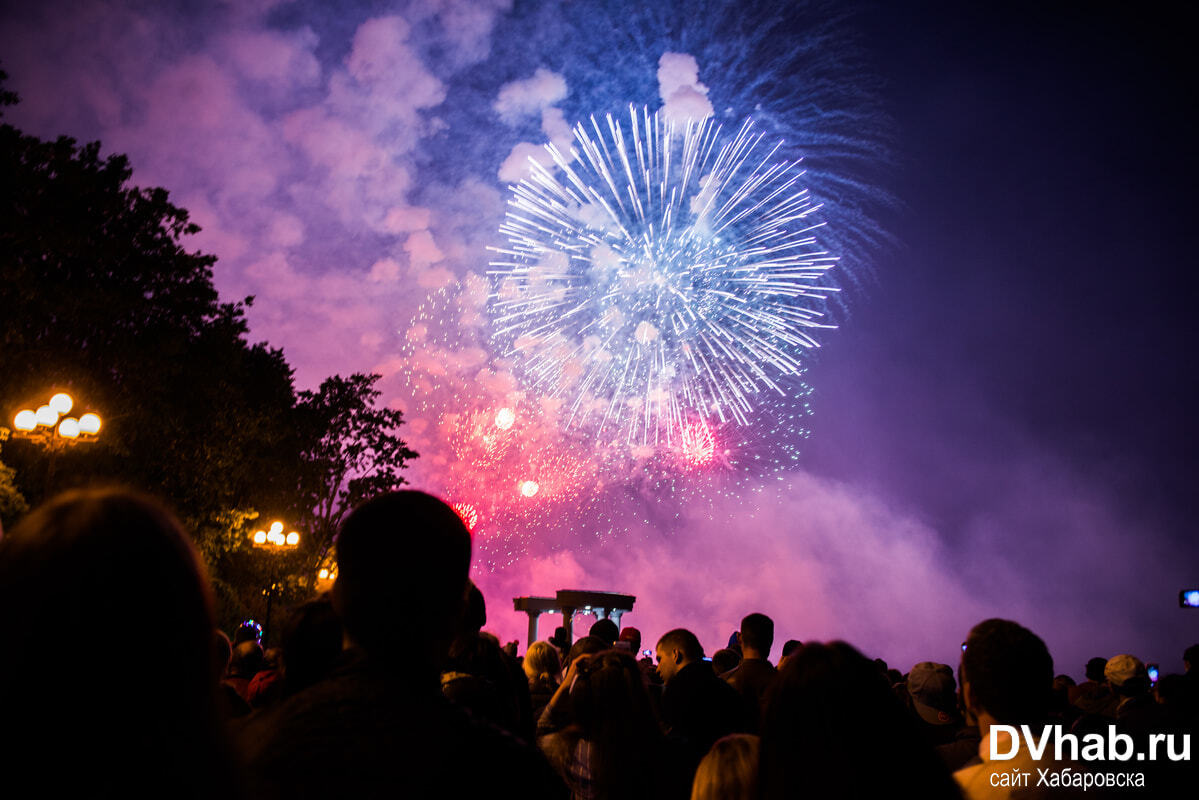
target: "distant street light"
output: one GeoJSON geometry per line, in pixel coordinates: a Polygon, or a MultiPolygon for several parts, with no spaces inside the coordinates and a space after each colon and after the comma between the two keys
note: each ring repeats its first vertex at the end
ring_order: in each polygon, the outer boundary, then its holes
{"type": "MultiPolygon", "coordinates": [[[[268,530],[258,530],[251,536],[253,544],[256,548],[278,553],[293,551],[298,547],[300,540],[300,534],[294,530],[284,534],[284,524],[280,521],[274,521],[268,530]]],[[[267,595],[266,614],[263,629],[263,639],[264,643],[269,634],[273,597],[279,585],[276,566],[272,565],[270,588],[263,593],[267,595]]]]}
{"type": "Polygon", "coordinates": [[[280,550],[294,549],[299,545],[300,536],[298,532],[294,531],[284,534],[284,524],[279,521],[274,521],[268,530],[259,530],[254,533],[252,538],[255,546],[263,549],[280,550]]]}
{"type": "Polygon", "coordinates": [[[71,411],[75,404],[70,395],[61,392],[53,395],[48,403],[35,409],[26,408],[16,413],[13,424],[14,430],[13,438],[33,441],[47,450],[43,495],[49,496],[53,483],[57,453],[75,444],[95,442],[102,426],[100,417],[94,413],[85,413],[77,418],[65,416],[71,411]]]}
{"type": "Polygon", "coordinates": [[[77,443],[95,441],[102,426],[101,418],[95,413],[86,413],[77,418],[64,416],[74,407],[74,400],[66,393],[57,393],[51,397],[49,402],[35,409],[23,409],[16,414],[14,420],[14,437],[33,440],[51,449],[77,443]]]}
{"type": "Polygon", "coordinates": [[[323,592],[330,590],[337,579],[337,569],[335,563],[327,562],[331,565],[320,567],[317,573],[316,587],[318,591],[323,592]]]}

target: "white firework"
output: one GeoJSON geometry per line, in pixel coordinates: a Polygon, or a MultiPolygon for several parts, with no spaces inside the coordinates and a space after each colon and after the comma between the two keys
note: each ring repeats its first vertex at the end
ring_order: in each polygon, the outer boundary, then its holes
{"type": "Polygon", "coordinates": [[[819,345],[813,334],[825,327],[823,305],[832,288],[823,281],[836,260],[818,242],[819,208],[801,182],[804,173],[799,161],[773,160],[781,143],[766,147],[749,119],[731,137],[711,118],[678,122],[644,108],[630,108],[627,131],[613,116],[576,125],[570,153],[546,145],[552,164],[530,161],[531,175],[514,186],[501,233],[507,241],[490,265],[494,283],[489,308],[500,353],[513,361],[526,389],[560,404],[564,424],[593,432],[600,439],[640,447],[678,444],[689,423],[749,425],[754,409],[771,398],[785,399],[803,369],[803,353],[819,345]]]}

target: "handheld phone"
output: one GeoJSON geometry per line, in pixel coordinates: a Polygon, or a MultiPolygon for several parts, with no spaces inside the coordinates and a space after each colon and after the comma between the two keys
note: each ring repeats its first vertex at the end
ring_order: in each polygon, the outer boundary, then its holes
{"type": "Polygon", "coordinates": [[[651,650],[647,649],[641,650],[641,655],[649,658],[653,658],[654,654],[651,650]]]}
{"type": "Polygon", "coordinates": [[[961,647],[961,649],[964,653],[967,649],[967,644],[966,642],[962,642],[961,647]]]}
{"type": "Polygon", "coordinates": [[[1185,589],[1179,592],[1179,603],[1180,607],[1186,607],[1199,608],[1199,589],[1185,589]]]}
{"type": "Polygon", "coordinates": [[[1154,663],[1146,664],[1147,673],[1151,683],[1157,683],[1159,676],[1159,669],[1158,665],[1154,663]]]}

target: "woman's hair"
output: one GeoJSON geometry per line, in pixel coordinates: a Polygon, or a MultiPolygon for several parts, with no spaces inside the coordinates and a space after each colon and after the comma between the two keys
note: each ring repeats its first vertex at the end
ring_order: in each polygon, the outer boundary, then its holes
{"type": "Polygon", "coordinates": [[[524,657],[522,664],[523,670],[530,681],[541,679],[557,681],[561,676],[561,664],[557,649],[547,642],[538,641],[530,645],[524,657]]]}
{"type": "Polygon", "coordinates": [[[732,734],[717,740],[700,763],[692,783],[691,800],[756,800],[757,794],[759,759],[759,736],[747,734],[732,734]]]}
{"type": "Polygon", "coordinates": [[[589,743],[591,756],[590,771],[597,798],[622,798],[643,796],[648,790],[646,776],[660,766],[662,735],[655,719],[640,669],[632,656],[621,651],[609,650],[585,657],[577,672],[577,677],[570,695],[575,734],[589,743]]]}
{"type": "Polygon", "coordinates": [[[596,654],[610,649],[611,645],[596,637],[586,636],[577,640],[568,650],[562,663],[563,670],[567,669],[579,656],[596,654]]]}
{"type": "Polygon", "coordinates": [[[741,654],[734,650],[725,648],[716,651],[712,657],[712,667],[717,675],[721,675],[739,666],[742,660],[741,654]]]}
{"type": "Polygon", "coordinates": [[[20,784],[13,771],[22,772],[49,796],[86,786],[88,795],[157,793],[162,796],[211,796],[230,792],[231,768],[217,704],[218,663],[210,588],[192,545],[175,518],[156,501],[122,490],[90,490],[65,493],[32,512],[0,541],[0,638],[9,654],[0,661],[0,749],[10,767],[7,780],[20,784]],[[142,640],[124,643],[115,631],[139,630],[142,640]],[[128,650],[153,652],[153,659],[131,662],[128,650]],[[69,770],[51,768],[64,757],[72,762],[69,770]]]}
{"type": "Polygon", "coordinates": [[[761,734],[759,785],[763,800],[804,796],[827,798],[880,796],[893,794],[899,783],[912,790],[908,793],[928,798],[958,798],[960,794],[949,771],[922,737],[911,714],[907,712],[875,665],[851,646],[841,641],[827,644],[809,643],[789,658],[768,693],[761,734]]]}

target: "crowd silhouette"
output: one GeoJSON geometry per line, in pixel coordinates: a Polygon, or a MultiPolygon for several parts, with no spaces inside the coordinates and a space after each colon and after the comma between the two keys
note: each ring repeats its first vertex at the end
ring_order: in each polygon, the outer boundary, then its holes
{"type": "Polygon", "coordinates": [[[254,628],[216,631],[211,590],[187,533],[159,501],[122,490],[86,490],[63,494],[30,513],[0,541],[0,760],[7,796],[166,797],[278,799],[358,797],[687,798],[698,800],[769,798],[965,797],[1194,796],[1191,756],[1180,757],[1197,727],[1199,645],[1183,653],[1184,672],[1152,682],[1144,664],[1130,653],[1090,661],[1082,684],[1055,673],[1049,650],[1036,634],[1012,620],[985,619],[967,633],[959,666],[920,661],[903,674],[845,642],[787,641],[773,665],[774,621],[749,612],[727,644],[709,654],[692,631],[676,627],[656,640],[653,659],[641,656],[641,631],[602,619],[573,643],[560,630],[518,657],[486,630],[486,601],[469,579],[471,536],[451,507],[422,491],[398,491],[367,500],[346,516],[337,540],[337,579],[330,593],[290,610],[276,648],[264,651],[254,628]],[[1077,751],[1034,758],[1026,746],[1007,759],[1022,726],[1039,733],[1045,725],[1078,738],[1124,736],[1137,753],[1148,752],[1157,736],[1171,735],[1169,753],[1147,761],[1080,758],[1077,751]],[[1052,786],[1037,783],[1042,771],[1059,776],[1052,786]]]}

